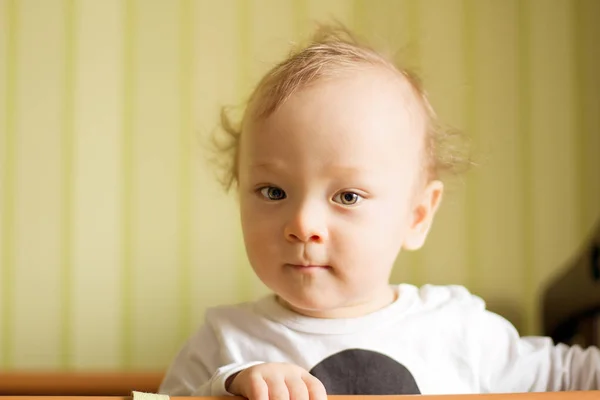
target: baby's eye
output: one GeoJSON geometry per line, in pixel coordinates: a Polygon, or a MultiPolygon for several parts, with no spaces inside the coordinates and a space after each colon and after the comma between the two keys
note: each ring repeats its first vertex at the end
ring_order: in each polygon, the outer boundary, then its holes
{"type": "Polygon", "coordinates": [[[287,197],[285,192],[283,189],[273,186],[266,186],[259,189],[259,190],[262,196],[269,200],[276,201],[284,199],[287,197]]]}
{"type": "Polygon", "coordinates": [[[348,191],[346,191],[335,195],[333,199],[334,201],[343,205],[354,205],[358,203],[363,200],[363,197],[356,193],[348,191]]]}

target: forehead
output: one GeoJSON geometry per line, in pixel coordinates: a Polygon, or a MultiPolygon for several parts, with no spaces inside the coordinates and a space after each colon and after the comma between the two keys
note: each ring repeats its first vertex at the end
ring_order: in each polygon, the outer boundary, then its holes
{"type": "Polygon", "coordinates": [[[318,82],[293,94],[280,108],[266,119],[247,123],[241,138],[241,159],[258,165],[273,162],[285,163],[291,161],[302,165],[312,159],[312,164],[319,160],[323,163],[342,165],[350,169],[360,167],[376,168],[378,164],[383,167],[414,162],[420,158],[424,136],[426,119],[422,106],[407,80],[400,75],[380,68],[366,67],[343,72],[334,78],[318,82]]]}

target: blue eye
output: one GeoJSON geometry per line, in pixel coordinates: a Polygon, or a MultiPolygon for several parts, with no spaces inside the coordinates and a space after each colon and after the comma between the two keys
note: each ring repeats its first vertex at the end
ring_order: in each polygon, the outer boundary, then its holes
{"type": "Polygon", "coordinates": [[[273,186],[265,186],[267,187],[263,187],[259,190],[262,196],[269,200],[276,201],[285,199],[287,197],[285,192],[283,189],[273,186]]]}
{"type": "Polygon", "coordinates": [[[363,200],[363,197],[356,193],[348,191],[346,191],[335,195],[333,199],[336,202],[343,205],[354,205],[358,203],[363,200]]]}

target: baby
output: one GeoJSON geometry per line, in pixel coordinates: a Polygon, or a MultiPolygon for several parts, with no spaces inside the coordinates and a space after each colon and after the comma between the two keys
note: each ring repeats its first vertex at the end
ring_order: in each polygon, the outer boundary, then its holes
{"type": "Polygon", "coordinates": [[[389,278],[394,261],[401,250],[417,250],[423,245],[442,197],[443,187],[438,172],[451,165],[440,159],[435,116],[420,85],[413,76],[367,46],[358,43],[348,32],[328,28],[320,30],[309,45],[272,69],[258,85],[249,100],[239,132],[224,123],[234,140],[231,180],[238,192],[243,232],[248,258],[256,274],[275,294],[252,303],[208,309],[205,324],[180,351],[160,387],[161,394],[202,396],[239,395],[255,400],[324,400],[328,394],[434,394],[545,391],[600,389],[600,350],[554,345],[549,338],[520,338],[512,324],[485,309],[483,301],[460,286],[435,286],[389,285],[389,278]]]}

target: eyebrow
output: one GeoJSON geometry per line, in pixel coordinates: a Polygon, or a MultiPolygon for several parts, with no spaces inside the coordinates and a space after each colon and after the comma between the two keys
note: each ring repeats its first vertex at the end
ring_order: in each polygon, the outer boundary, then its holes
{"type": "MultiPolygon", "coordinates": [[[[362,175],[369,174],[375,172],[370,169],[363,167],[359,167],[347,165],[330,165],[327,169],[336,173],[342,174],[353,175],[362,175]]],[[[250,169],[276,170],[283,171],[287,170],[286,162],[276,161],[277,162],[269,161],[264,161],[262,162],[257,162],[250,165],[250,169]]]]}
{"type": "Polygon", "coordinates": [[[254,163],[249,166],[250,169],[276,169],[280,170],[282,169],[286,169],[285,163],[283,162],[279,162],[266,161],[262,162],[258,162],[254,163]]]}
{"type": "Polygon", "coordinates": [[[330,169],[334,170],[337,172],[349,174],[358,175],[367,174],[372,172],[373,171],[369,169],[364,167],[358,167],[343,165],[335,165],[330,167],[330,169]]]}

